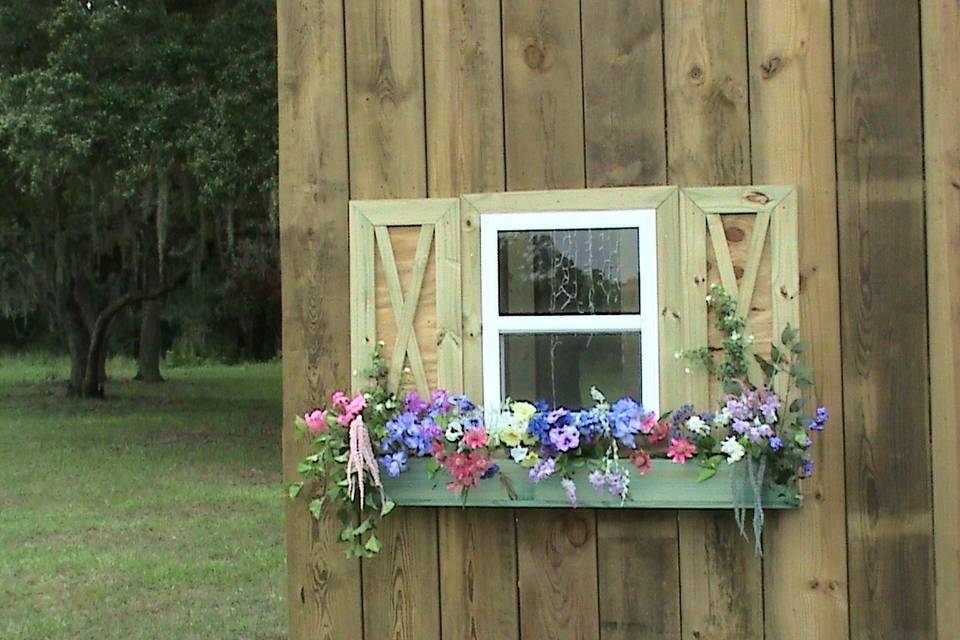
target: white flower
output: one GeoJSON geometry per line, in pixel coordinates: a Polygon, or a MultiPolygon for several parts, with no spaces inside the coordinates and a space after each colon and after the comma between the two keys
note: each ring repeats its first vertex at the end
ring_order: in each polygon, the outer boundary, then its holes
{"type": "Polygon", "coordinates": [[[750,334],[746,336],[745,341],[747,345],[752,345],[755,341],[755,336],[752,334],[750,334]]]}
{"type": "Polygon", "coordinates": [[[697,415],[693,415],[686,422],[687,429],[692,433],[702,436],[709,434],[710,430],[710,425],[703,421],[701,417],[697,415]]]}
{"type": "Polygon", "coordinates": [[[592,399],[597,403],[605,403],[605,397],[603,394],[595,385],[590,388],[590,394],[592,399]]]}
{"type": "Polygon", "coordinates": [[[681,359],[683,355],[682,352],[678,351],[675,351],[673,355],[674,359],[679,360],[681,359]]]}
{"type": "Polygon", "coordinates": [[[529,451],[527,447],[520,445],[510,448],[510,456],[516,463],[520,464],[527,458],[529,451]]]}
{"type": "Polygon", "coordinates": [[[461,423],[458,421],[452,421],[448,426],[445,433],[445,437],[449,442],[454,442],[460,439],[463,434],[463,429],[461,423]]]}
{"type": "Polygon", "coordinates": [[[742,335],[738,333],[740,332],[735,331],[731,333],[729,337],[732,342],[736,342],[740,340],[742,335]]]}
{"type": "Polygon", "coordinates": [[[743,458],[745,454],[745,449],[737,440],[737,439],[731,436],[724,440],[721,445],[721,451],[727,455],[727,462],[730,464],[737,462],[743,458]]]}
{"type": "Polygon", "coordinates": [[[729,425],[732,419],[732,416],[729,410],[725,407],[724,407],[715,415],[714,422],[718,427],[725,427],[729,425]]]}

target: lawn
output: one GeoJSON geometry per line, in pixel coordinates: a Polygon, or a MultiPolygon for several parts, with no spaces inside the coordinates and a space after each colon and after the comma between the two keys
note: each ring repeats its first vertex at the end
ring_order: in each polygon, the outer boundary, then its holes
{"type": "Polygon", "coordinates": [[[280,460],[281,389],[279,364],[166,369],[168,381],[157,386],[128,382],[134,370],[130,361],[110,362],[106,401],[66,400],[58,380],[66,374],[63,360],[0,356],[0,638],[7,640],[57,638],[272,639],[286,637],[280,460]]]}

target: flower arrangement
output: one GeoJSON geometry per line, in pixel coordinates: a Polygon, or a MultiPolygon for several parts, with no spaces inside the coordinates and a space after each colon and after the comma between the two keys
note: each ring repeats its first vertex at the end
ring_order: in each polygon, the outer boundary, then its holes
{"type": "Polygon", "coordinates": [[[753,530],[758,552],[763,516],[761,497],[764,483],[789,484],[812,473],[811,435],[823,430],[829,416],[822,406],[811,417],[803,414],[803,390],[811,385],[811,371],[799,359],[805,347],[795,328],[787,327],[768,358],[753,355],[763,379],[752,385],[747,357],[752,338],[744,333],[746,320],[737,314],[735,300],[720,287],[713,287],[707,301],[724,339],[716,353],[705,347],[676,355],[708,370],[720,383],[724,394],[716,410],[702,413],[689,404],[659,416],[627,396],[612,403],[595,387],[590,390],[593,406],[577,410],[507,399],[497,413],[485,420],[483,410],[464,396],[437,390],[427,399],[410,390],[401,400],[386,388],[386,367],[378,347],[374,354],[367,389],[350,397],[339,391],[332,395],[327,409],[311,411],[296,421],[299,432],[311,439],[312,451],[298,467],[304,480],[289,487],[291,498],[310,490],[309,510],[318,520],[329,505],[343,524],[340,534],[350,556],[374,556],[380,549],[375,525],[396,506],[384,492],[383,477],[397,477],[408,471],[411,458],[427,458],[427,472],[463,499],[481,483],[497,477],[510,497],[517,496],[500,465],[520,465],[531,483],[558,480],[571,506],[578,505],[576,477],[585,475],[593,490],[625,501],[630,499],[632,476],[650,473],[654,457],[665,457],[678,464],[694,463],[700,466],[699,481],[710,480],[724,464],[732,468],[736,517],[744,536],[746,507],[754,508],[753,530]]]}

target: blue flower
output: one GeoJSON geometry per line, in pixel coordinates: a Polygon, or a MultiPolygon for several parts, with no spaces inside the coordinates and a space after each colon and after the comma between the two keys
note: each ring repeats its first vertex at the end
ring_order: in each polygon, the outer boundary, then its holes
{"type": "Polygon", "coordinates": [[[487,469],[480,477],[482,479],[488,479],[494,476],[498,472],[500,468],[497,464],[491,464],[487,469]]]}
{"type": "Polygon", "coordinates": [[[783,443],[779,436],[775,436],[769,440],[769,445],[772,450],[777,451],[781,450],[783,447],[783,443]]]}
{"type": "Polygon", "coordinates": [[[812,476],[815,466],[813,461],[808,459],[803,462],[801,468],[801,477],[806,478],[812,476]]]}
{"type": "Polygon", "coordinates": [[[461,412],[467,412],[474,411],[477,407],[464,395],[454,395],[449,398],[450,402],[454,404],[461,412]]]}
{"type": "Polygon", "coordinates": [[[397,477],[401,473],[407,469],[407,454],[403,451],[398,451],[392,454],[387,454],[379,458],[380,463],[384,468],[389,477],[397,477]]]}
{"type": "Polygon", "coordinates": [[[539,440],[544,441],[548,441],[548,433],[551,427],[551,426],[547,420],[546,415],[542,412],[537,412],[530,420],[527,427],[528,432],[539,440]]]}

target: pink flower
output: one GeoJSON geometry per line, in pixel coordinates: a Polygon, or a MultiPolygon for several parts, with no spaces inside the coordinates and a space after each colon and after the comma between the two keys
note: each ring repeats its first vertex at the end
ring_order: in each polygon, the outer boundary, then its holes
{"type": "Polygon", "coordinates": [[[647,435],[651,434],[654,430],[658,423],[658,419],[655,413],[649,413],[640,427],[640,433],[647,435]]]}
{"type": "Polygon", "coordinates": [[[304,415],[304,418],[308,432],[315,435],[321,433],[327,429],[327,424],[326,419],[327,415],[326,411],[315,410],[304,415]]]}
{"type": "Polygon", "coordinates": [[[665,421],[660,421],[653,425],[649,434],[647,434],[647,439],[651,444],[659,442],[665,438],[669,431],[669,424],[665,421]]]}
{"type": "Polygon", "coordinates": [[[645,475],[651,468],[651,457],[648,452],[642,449],[638,449],[631,455],[630,459],[631,463],[637,468],[640,475],[645,475]]]}
{"type": "Polygon", "coordinates": [[[345,411],[354,415],[354,416],[360,414],[366,406],[366,400],[362,393],[358,393],[345,407],[345,411]]]}
{"type": "Polygon", "coordinates": [[[465,432],[464,441],[467,447],[474,449],[485,446],[487,442],[487,436],[483,427],[470,429],[465,432]]]}
{"type": "Polygon", "coordinates": [[[343,408],[347,406],[348,401],[348,397],[341,391],[337,391],[332,394],[331,399],[331,403],[334,407],[338,407],[343,408]]]}
{"type": "Polygon", "coordinates": [[[684,438],[674,438],[671,439],[667,454],[675,463],[683,464],[688,459],[692,458],[696,451],[696,446],[684,438]]]}
{"type": "Polygon", "coordinates": [[[338,424],[344,427],[348,427],[351,423],[355,417],[354,415],[349,413],[344,413],[346,414],[339,415],[336,420],[338,424]]]}

